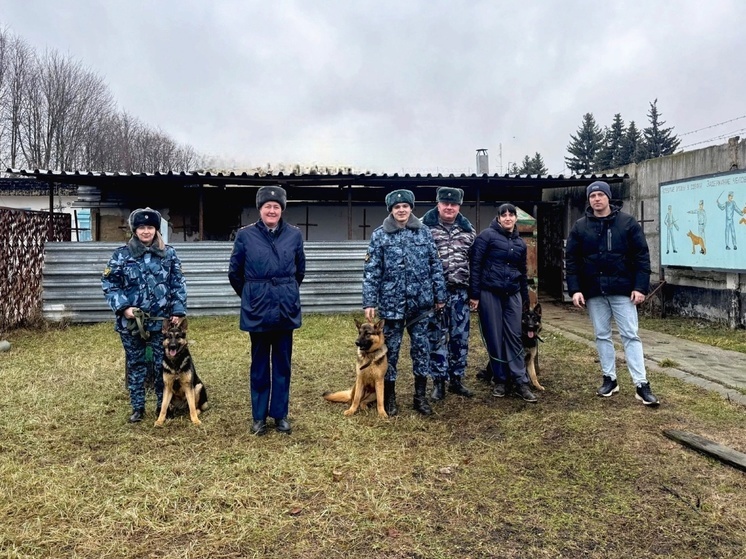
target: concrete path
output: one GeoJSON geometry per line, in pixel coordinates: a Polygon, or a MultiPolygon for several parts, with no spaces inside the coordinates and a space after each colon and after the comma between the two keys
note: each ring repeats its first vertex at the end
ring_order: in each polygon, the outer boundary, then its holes
{"type": "MultiPolygon", "coordinates": [[[[746,406],[746,396],[737,390],[746,391],[746,354],[722,349],[708,345],[681,339],[667,334],[641,329],[640,334],[643,344],[647,368],[656,370],[721,394],[726,399],[746,406]],[[659,364],[665,360],[675,363],[676,367],[660,367],[659,364]]],[[[559,303],[541,300],[544,330],[553,331],[571,339],[588,345],[595,350],[594,336],[590,320],[585,309],[578,309],[568,303],[559,303]]],[[[618,354],[623,359],[623,352],[615,329],[614,339],[618,354]]]]}

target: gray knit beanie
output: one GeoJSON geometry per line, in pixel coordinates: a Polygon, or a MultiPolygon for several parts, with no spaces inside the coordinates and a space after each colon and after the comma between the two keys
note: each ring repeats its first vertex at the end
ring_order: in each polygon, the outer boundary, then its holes
{"type": "Polygon", "coordinates": [[[603,181],[595,181],[588,186],[586,193],[588,199],[592,193],[598,191],[603,192],[610,200],[612,199],[611,190],[609,184],[603,181]]]}

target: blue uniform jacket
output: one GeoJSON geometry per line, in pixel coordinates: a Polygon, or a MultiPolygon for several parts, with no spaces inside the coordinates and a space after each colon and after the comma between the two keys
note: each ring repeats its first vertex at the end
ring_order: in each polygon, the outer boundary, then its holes
{"type": "MultiPolygon", "coordinates": [[[[163,244],[159,234],[151,247],[146,247],[134,237],[127,244],[115,250],[101,278],[102,288],[107,302],[116,315],[115,329],[119,332],[127,332],[128,320],[122,314],[127,307],[139,308],[153,317],[186,316],[186,284],[182,271],[181,262],[172,246],[163,244]]],[[[145,328],[150,331],[161,330],[163,321],[146,321],[145,328]]]]}
{"type": "Polygon", "coordinates": [[[363,308],[375,307],[380,318],[397,320],[414,318],[433,308],[435,303],[446,303],[446,297],[443,267],[438,255],[430,230],[412,215],[404,228],[398,227],[390,214],[381,226],[372,233],[364,267],[363,290],[363,308]]]}
{"type": "Polygon", "coordinates": [[[241,300],[240,330],[258,332],[298,329],[301,325],[301,308],[299,287],[304,278],[306,265],[302,234],[298,228],[281,220],[273,236],[261,220],[243,228],[237,233],[230,261],[228,277],[231,285],[241,300]]]}

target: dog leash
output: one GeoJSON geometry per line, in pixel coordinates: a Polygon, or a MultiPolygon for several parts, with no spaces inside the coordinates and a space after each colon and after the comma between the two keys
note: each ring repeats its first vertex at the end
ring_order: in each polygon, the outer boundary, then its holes
{"type": "Polygon", "coordinates": [[[441,317],[444,312],[444,306],[439,309],[430,309],[424,313],[416,317],[405,323],[404,327],[405,329],[414,324],[419,322],[424,319],[429,317],[436,316],[441,317]]]}
{"type": "MultiPolygon", "coordinates": [[[[517,354],[513,357],[507,360],[503,360],[498,358],[491,355],[483,333],[481,318],[479,318],[478,322],[479,326],[480,334],[482,341],[489,358],[491,362],[493,361],[506,364],[511,362],[519,357],[523,359],[525,356],[525,350],[523,349],[517,354]]],[[[542,342],[544,341],[537,333],[536,336],[537,339],[542,342]]]]}
{"type": "Polygon", "coordinates": [[[138,330],[141,338],[146,341],[150,339],[150,332],[144,328],[145,320],[160,321],[168,320],[168,318],[160,317],[152,317],[146,312],[136,307],[133,311],[134,320],[130,319],[129,318],[127,328],[131,331],[138,330]]]}

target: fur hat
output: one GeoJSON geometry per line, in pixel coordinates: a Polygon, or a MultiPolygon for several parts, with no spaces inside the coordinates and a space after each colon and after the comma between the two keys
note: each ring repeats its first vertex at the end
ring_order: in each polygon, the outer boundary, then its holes
{"type": "Polygon", "coordinates": [[[454,203],[460,205],[463,203],[464,192],[461,188],[447,187],[441,187],[437,189],[436,198],[438,202],[447,202],[454,203]]]}
{"type": "Polygon", "coordinates": [[[605,194],[610,200],[612,199],[611,190],[609,184],[603,181],[595,181],[588,186],[586,193],[588,199],[593,192],[599,191],[605,194]]]}
{"type": "Polygon", "coordinates": [[[161,214],[157,211],[149,207],[144,208],[140,208],[133,211],[128,218],[128,223],[131,231],[135,232],[138,227],[143,226],[152,226],[160,230],[161,222],[161,214]]]}
{"type": "Polygon", "coordinates": [[[413,210],[415,206],[415,199],[414,194],[412,191],[404,189],[400,189],[391,192],[385,196],[385,200],[387,211],[391,212],[394,205],[401,203],[408,203],[413,210]]]}
{"type": "Polygon", "coordinates": [[[263,186],[257,191],[256,198],[256,205],[257,209],[261,209],[264,204],[270,201],[274,201],[278,203],[284,212],[286,207],[287,197],[286,191],[281,186],[263,186]]]}

